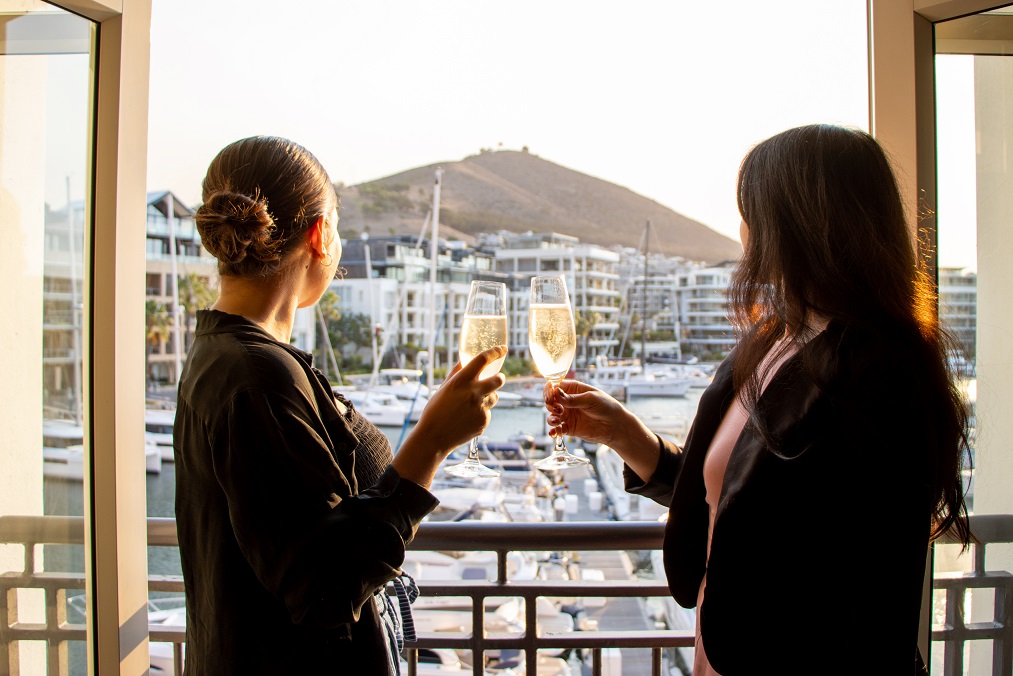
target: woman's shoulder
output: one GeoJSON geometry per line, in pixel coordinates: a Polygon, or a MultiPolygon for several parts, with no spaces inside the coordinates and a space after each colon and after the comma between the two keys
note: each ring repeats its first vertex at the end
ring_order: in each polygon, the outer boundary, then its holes
{"type": "Polygon", "coordinates": [[[259,392],[271,397],[285,395],[296,390],[310,390],[309,375],[310,365],[302,361],[300,357],[276,342],[262,337],[230,333],[220,333],[195,343],[180,385],[181,394],[186,393],[191,401],[198,402],[211,399],[219,405],[233,399],[242,393],[259,392]]]}
{"type": "Polygon", "coordinates": [[[841,375],[852,375],[866,371],[883,370],[908,373],[928,366],[936,358],[932,353],[931,348],[916,328],[886,324],[850,324],[831,322],[820,341],[813,341],[815,347],[841,375]]]}

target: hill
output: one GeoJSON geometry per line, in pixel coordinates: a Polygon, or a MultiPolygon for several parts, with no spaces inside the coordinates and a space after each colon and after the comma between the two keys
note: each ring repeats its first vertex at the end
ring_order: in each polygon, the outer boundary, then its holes
{"type": "Polygon", "coordinates": [[[628,189],[564,167],[524,151],[485,151],[459,161],[432,164],[352,187],[338,186],[342,202],[340,216],[341,229],[346,236],[367,231],[376,235],[418,235],[431,204],[435,168],[442,165],[444,172],[441,195],[440,237],[472,242],[476,234],[498,230],[556,232],[577,236],[581,241],[606,246],[619,244],[636,248],[648,219],[652,224],[652,252],[659,240],[661,253],[709,262],[738,258],[741,252],[739,243],[714,231],[708,227],[628,189]]]}

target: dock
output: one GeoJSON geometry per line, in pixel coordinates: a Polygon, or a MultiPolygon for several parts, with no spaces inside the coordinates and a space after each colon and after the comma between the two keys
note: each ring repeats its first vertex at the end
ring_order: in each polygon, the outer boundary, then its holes
{"type": "MultiPolygon", "coordinates": [[[[601,608],[586,607],[587,617],[596,621],[600,630],[652,630],[656,629],[646,602],[643,598],[610,598],[601,608]]],[[[607,510],[607,504],[603,504],[601,509],[592,509],[592,499],[587,493],[587,488],[595,485],[595,491],[599,491],[592,466],[584,466],[563,471],[563,478],[567,488],[567,494],[577,497],[576,513],[564,514],[563,520],[577,522],[609,521],[614,519],[607,510]]],[[[635,578],[634,566],[628,554],[622,551],[590,551],[575,553],[582,569],[601,570],[605,580],[629,580],[635,578]]],[[[621,659],[621,674],[652,674],[650,651],[645,649],[624,649],[620,649],[621,659]]],[[[590,670],[585,664],[585,674],[590,674],[590,670]]]]}

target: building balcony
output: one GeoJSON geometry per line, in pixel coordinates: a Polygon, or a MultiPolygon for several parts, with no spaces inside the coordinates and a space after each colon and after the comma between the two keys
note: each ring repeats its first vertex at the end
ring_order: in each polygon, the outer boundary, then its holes
{"type": "MultiPolygon", "coordinates": [[[[483,609],[487,599],[523,599],[521,630],[494,634],[486,628],[485,612],[471,613],[470,627],[459,632],[420,632],[417,642],[407,647],[408,674],[418,673],[418,650],[453,649],[468,651],[475,656],[473,674],[482,675],[485,651],[511,649],[525,653],[528,676],[536,676],[538,651],[576,649],[590,651],[592,673],[601,673],[604,657],[620,649],[624,662],[638,655],[645,669],[625,673],[662,673],[664,651],[694,645],[693,629],[598,629],[588,622],[580,630],[554,633],[539,626],[538,599],[563,598],[582,601],[585,608],[602,604],[604,599],[668,598],[669,590],[663,580],[611,579],[511,580],[508,576],[508,555],[512,552],[580,553],[585,558],[599,552],[660,549],[665,525],[655,522],[488,523],[490,522],[423,523],[411,547],[413,551],[496,552],[495,579],[430,581],[424,584],[425,596],[464,599],[464,608],[483,609]]],[[[85,525],[81,517],[39,516],[4,516],[0,518],[0,544],[22,547],[24,564],[21,570],[9,570],[0,575],[0,599],[6,628],[0,640],[0,670],[5,672],[18,657],[9,644],[20,641],[39,641],[48,644],[49,674],[67,674],[68,642],[86,640],[85,625],[71,621],[67,613],[68,600],[85,588],[83,573],[39,569],[36,559],[37,545],[82,545],[85,525]],[[46,619],[19,617],[17,606],[6,601],[17,596],[19,589],[45,595],[46,619]]],[[[963,652],[967,640],[992,641],[992,675],[1008,676],[1013,668],[1013,575],[1005,571],[988,571],[985,564],[988,545],[1013,542],[1013,515],[973,515],[970,523],[978,541],[971,548],[972,571],[961,573],[935,573],[933,585],[944,622],[932,626],[931,639],[942,645],[945,674],[963,675],[963,652]],[[970,590],[990,590],[994,594],[993,617],[989,622],[967,622],[963,616],[965,598],[970,590]]],[[[181,674],[186,629],[177,625],[149,623],[150,643],[171,645],[175,674],[181,674]]],[[[148,547],[177,548],[174,519],[148,518],[147,531],[148,547]]],[[[151,576],[148,581],[149,592],[184,593],[181,576],[151,576]]],[[[885,567],[882,580],[889,581],[889,570],[885,567]]],[[[828,592],[832,592],[833,580],[827,580],[828,592]]]]}
{"type": "MultiPolygon", "coordinates": [[[[176,259],[178,265],[199,265],[206,266],[210,269],[217,265],[217,260],[210,256],[200,256],[177,254],[176,259]]],[[[167,252],[161,252],[155,253],[147,251],[146,256],[147,261],[160,261],[171,262],[171,255],[167,252]]]]}

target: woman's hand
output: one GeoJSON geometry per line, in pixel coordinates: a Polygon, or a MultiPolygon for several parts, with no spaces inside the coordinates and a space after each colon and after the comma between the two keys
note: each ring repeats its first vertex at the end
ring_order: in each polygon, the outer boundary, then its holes
{"type": "Polygon", "coordinates": [[[645,481],[649,480],[657,466],[660,455],[660,447],[657,438],[643,423],[639,418],[630,412],[616,399],[593,387],[577,381],[563,380],[557,388],[547,383],[545,391],[546,407],[549,413],[550,436],[570,435],[588,441],[607,445],[617,452],[630,467],[645,481]]]}
{"type": "Polygon", "coordinates": [[[490,410],[498,401],[497,391],[506,381],[500,372],[486,379],[478,379],[485,366],[505,356],[506,346],[499,346],[480,353],[463,366],[457,364],[444,382],[430,398],[419,421],[395,457],[394,466],[400,475],[424,487],[429,487],[438,465],[452,450],[482,434],[490,420],[490,410]]]}
{"type": "Polygon", "coordinates": [[[565,435],[574,436],[587,441],[611,446],[622,416],[632,416],[619,401],[598,389],[575,380],[564,380],[557,387],[546,383],[544,395],[549,414],[547,421],[550,426],[549,434],[553,437],[565,435]]]}

